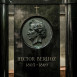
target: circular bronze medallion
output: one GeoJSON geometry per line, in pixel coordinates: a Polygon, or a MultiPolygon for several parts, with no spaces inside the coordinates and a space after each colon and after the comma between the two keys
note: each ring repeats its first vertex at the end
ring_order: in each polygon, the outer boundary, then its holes
{"type": "Polygon", "coordinates": [[[45,18],[37,16],[33,16],[35,17],[32,17],[26,20],[23,24],[21,30],[21,34],[25,44],[31,48],[38,49],[39,49],[43,48],[49,44],[52,38],[53,33],[52,30],[51,23],[50,25],[49,20],[48,22],[45,18]]]}

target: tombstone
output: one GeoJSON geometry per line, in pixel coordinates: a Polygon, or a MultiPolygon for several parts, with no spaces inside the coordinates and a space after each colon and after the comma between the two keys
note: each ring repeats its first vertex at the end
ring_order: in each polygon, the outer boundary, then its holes
{"type": "Polygon", "coordinates": [[[14,56],[15,56],[14,59],[14,67],[15,65],[14,69],[15,69],[14,73],[15,77],[46,77],[57,77],[57,76],[59,77],[60,71],[59,72],[60,68],[60,24],[59,20],[60,18],[59,14],[60,8],[57,4],[57,6],[53,5],[23,5],[25,6],[21,5],[15,5],[15,29],[14,34],[15,34],[14,38],[15,42],[13,43],[15,43],[14,56]]]}
{"type": "MultiPolygon", "coordinates": [[[[8,6],[10,4],[14,5],[14,77],[60,77],[60,4],[63,2],[60,0],[61,1],[55,0],[51,1],[51,0],[18,0],[12,0],[10,1],[6,1],[2,3],[4,4],[5,2],[5,6],[8,6]]],[[[68,72],[70,73],[69,63],[72,62],[68,59],[71,57],[67,56],[70,54],[71,56],[71,53],[68,54],[68,53],[71,48],[68,47],[72,47],[68,44],[71,44],[69,38],[70,40],[69,36],[70,34],[68,33],[72,31],[69,31],[69,25],[68,19],[70,19],[68,13],[68,9],[70,9],[69,5],[65,8],[67,8],[67,20],[66,37],[66,56],[67,60],[66,61],[66,72],[68,72]]],[[[8,46],[7,44],[8,42],[7,43],[3,43],[2,47],[3,46],[5,45],[7,47],[8,46]]],[[[6,29],[7,33],[6,32],[3,34],[8,35],[8,29],[6,29]]],[[[8,37],[5,36],[4,42],[6,42],[6,38],[8,40],[8,37]]],[[[70,74],[66,74],[67,77],[70,77],[70,74]]],[[[8,60],[7,56],[5,56],[7,61],[9,61],[8,60]]],[[[8,76],[6,72],[5,75],[6,76],[8,76]]],[[[8,22],[7,19],[5,22],[8,22]]],[[[6,61],[5,64],[8,64],[6,61]]],[[[6,71],[7,71],[8,68],[6,68],[6,71]]],[[[5,61],[4,57],[3,60],[5,61]]],[[[8,17],[7,14],[6,17],[8,17]]],[[[2,18],[5,19],[5,17],[2,18]]],[[[3,51],[5,51],[4,48],[3,51]]],[[[5,24],[3,24],[4,25],[5,27],[5,24]]],[[[8,52],[8,50],[6,47],[7,50],[8,52]]],[[[2,22],[4,23],[4,21],[2,22]]],[[[3,14],[4,16],[4,13],[3,14]]],[[[8,26],[8,23],[7,24],[8,26]]],[[[7,54],[8,56],[8,53],[7,54]]]]}

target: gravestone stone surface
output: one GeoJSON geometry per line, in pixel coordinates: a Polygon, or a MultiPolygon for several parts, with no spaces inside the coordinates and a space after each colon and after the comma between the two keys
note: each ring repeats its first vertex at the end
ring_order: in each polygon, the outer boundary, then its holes
{"type": "Polygon", "coordinates": [[[14,76],[17,77],[60,77],[60,15],[59,17],[60,13],[60,6],[58,5],[37,5],[38,9],[34,8],[37,6],[35,5],[15,5],[15,14],[14,19],[15,17],[14,24],[15,22],[14,31],[14,74],[15,72],[14,76]]]}
{"type": "Polygon", "coordinates": [[[15,3],[24,4],[22,3],[29,4],[50,4],[55,3],[53,4],[60,3],[61,3],[65,0],[10,0],[11,2],[17,4],[15,3]]]}

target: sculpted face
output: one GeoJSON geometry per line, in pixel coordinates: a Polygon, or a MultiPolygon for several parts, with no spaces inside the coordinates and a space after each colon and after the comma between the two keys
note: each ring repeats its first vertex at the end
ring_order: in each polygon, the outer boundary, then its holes
{"type": "Polygon", "coordinates": [[[40,49],[46,47],[51,41],[53,33],[52,28],[52,26],[49,21],[46,21],[48,20],[42,17],[36,16],[35,16],[33,17],[32,17],[26,20],[23,24],[21,28],[23,42],[29,47],[35,49],[40,49]]]}
{"type": "Polygon", "coordinates": [[[29,23],[29,27],[30,27],[28,32],[27,34],[29,37],[29,41],[30,39],[33,45],[40,43],[42,43],[42,39],[45,39],[46,37],[46,31],[45,27],[41,21],[35,20],[31,20],[33,21],[29,23]]]}

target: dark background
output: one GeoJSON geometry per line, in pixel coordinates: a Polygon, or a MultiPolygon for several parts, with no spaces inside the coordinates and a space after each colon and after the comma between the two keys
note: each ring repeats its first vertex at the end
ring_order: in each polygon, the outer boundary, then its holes
{"type": "Polygon", "coordinates": [[[77,37],[77,32],[76,34],[77,30],[77,26],[76,28],[77,24],[77,4],[73,4],[75,5],[72,5],[72,11],[71,9],[72,17],[72,23],[73,35],[73,48],[72,55],[73,53],[72,59],[72,63],[73,73],[73,77],[77,77],[77,70],[76,72],[77,68],[77,52],[76,47],[77,49],[77,42],[76,44],[77,39],[76,35],[77,37]]]}

